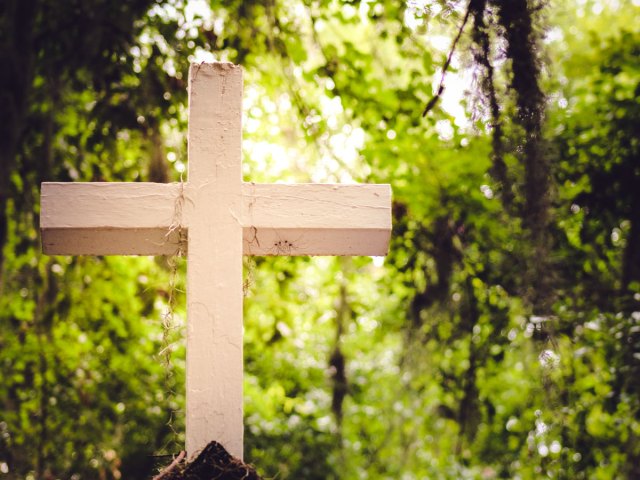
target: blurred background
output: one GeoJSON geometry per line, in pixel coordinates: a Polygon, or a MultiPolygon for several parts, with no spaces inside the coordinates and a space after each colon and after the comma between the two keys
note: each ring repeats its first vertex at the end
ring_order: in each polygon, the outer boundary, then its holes
{"type": "Polygon", "coordinates": [[[147,479],[184,447],[184,259],[138,257],[53,257],[42,255],[39,233],[39,194],[41,181],[179,181],[186,173],[187,75],[189,62],[230,61],[244,66],[244,181],[391,183],[394,194],[392,243],[388,257],[329,258],[255,257],[245,258],[245,456],[266,478],[331,479],[585,479],[640,478],[640,2],[636,0],[281,0],[215,1],[2,0],[0,12],[0,479],[147,479]]]}

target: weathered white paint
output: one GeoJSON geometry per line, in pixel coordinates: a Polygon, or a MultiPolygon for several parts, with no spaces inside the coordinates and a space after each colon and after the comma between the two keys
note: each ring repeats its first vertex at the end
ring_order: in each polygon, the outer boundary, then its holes
{"type": "Polygon", "coordinates": [[[184,219],[177,217],[176,212],[181,193],[181,184],[131,183],[97,183],[43,183],[41,189],[41,212],[40,223],[44,253],[51,255],[85,254],[96,255],[172,255],[178,251],[178,231],[168,234],[172,224],[176,221],[183,225],[184,219]]]}
{"type": "Polygon", "coordinates": [[[186,451],[193,453],[203,448],[212,440],[217,440],[233,454],[241,458],[243,454],[243,313],[242,280],[242,226],[238,220],[241,209],[242,68],[228,63],[191,65],[190,71],[188,148],[190,197],[185,203],[193,208],[188,231],[187,308],[186,451]]]}
{"type": "Polygon", "coordinates": [[[189,180],[183,184],[123,183],[43,183],[41,198],[41,226],[44,252],[50,254],[95,254],[172,255],[188,246],[187,311],[187,452],[194,454],[212,440],[220,441],[234,456],[242,457],[243,430],[242,419],[242,255],[384,255],[387,251],[391,228],[390,189],[388,185],[272,185],[241,183],[241,119],[242,73],[240,67],[225,63],[191,65],[190,74],[189,117],[189,180]]]}
{"type": "Polygon", "coordinates": [[[282,185],[244,184],[243,189],[243,200],[242,223],[244,227],[244,254],[264,255],[383,255],[387,253],[391,228],[391,191],[389,185],[350,185],[314,184],[282,185]]]}
{"type": "MultiPolygon", "coordinates": [[[[391,193],[389,185],[344,185],[308,184],[292,185],[243,183],[242,188],[241,210],[238,217],[243,229],[243,253],[247,255],[385,255],[387,250],[391,228],[391,193]]],[[[43,248],[46,254],[141,255],[172,255],[178,250],[178,231],[167,234],[172,224],[179,220],[182,227],[187,231],[194,217],[195,195],[194,185],[191,181],[183,184],[125,183],[46,183],[42,185],[41,202],[42,208],[41,221],[43,248]],[[175,212],[179,202],[182,213],[178,219],[175,212]]]]}

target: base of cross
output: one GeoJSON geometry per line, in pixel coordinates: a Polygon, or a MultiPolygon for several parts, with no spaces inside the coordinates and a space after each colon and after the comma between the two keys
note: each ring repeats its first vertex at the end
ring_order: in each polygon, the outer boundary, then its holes
{"type": "Polygon", "coordinates": [[[178,456],[174,461],[157,475],[153,480],[209,480],[213,479],[220,480],[261,480],[261,478],[252,466],[246,464],[241,460],[230,455],[224,447],[216,441],[211,441],[196,458],[190,461],[185,460],[184,455],[178,456]]]}

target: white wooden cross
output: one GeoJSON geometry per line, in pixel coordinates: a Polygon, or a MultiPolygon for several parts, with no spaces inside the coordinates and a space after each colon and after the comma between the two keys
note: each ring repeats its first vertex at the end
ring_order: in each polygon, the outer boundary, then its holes
{"type": "Polygon", "coordinates": [[[241,458],[243,453],[243,298],[242,255],[384,255],[387,251],[391,228],[391,188],[387,185],[293,184],[288,185],[243,183],[241,167],[242,69],[228,62],[191,65],[189,90],[188,182],[175,184],[134,183],[43,183],[41,193],[41,224],[43,249],[46,254],[137,255],[173,255],[187,246],[187,315],[186,450],[191,456],[212,440],[220,441],[233,455],[241,458]]]}

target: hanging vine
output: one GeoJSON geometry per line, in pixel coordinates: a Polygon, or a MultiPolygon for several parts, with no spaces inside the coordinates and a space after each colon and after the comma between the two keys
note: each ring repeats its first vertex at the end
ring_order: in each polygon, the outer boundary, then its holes
{"type": "Polygon", "coordinates": [[[471,20],[472,61],[479,72],[481,91],[489,110],[489,124],[492,134],[492,166],[489,172],[496,181],[506,210],[519,216],[526,231],[527,243],[523,260],[527,272],[521,287],[533,310],[544,315],[550,314],[553,299],[553,282],[550,256],[552,247],[549,229],[551,222],[551,166],[544,142],[544,116],[546,100],[540,84],[541,71],[539,47],[539,35],[536,29],[536,17],[544,6],[544,2],[536,0],[470,0],[442,70],[440,82],[435,95],[426,105],[423,116],[433,108],[444,91],[445,76],[466,25],[471,20]],[[505,73],[508,83],[507,95],[501,96],[496,86],[496,72],[494,66],[496,54],[508,59],[508,67],[505,73]],[[505,141],[505,119],[502,112],[512,103],[516,106],[510,133],[513,138],[509,142],[505,141]],[[505,159],[508,154],[513,155],[520,163],[523,172],[522,179],[510,171],[505,159]],[[521,190],[524,194],[521,206],[515,206],[515,190],[521,190]]]}

